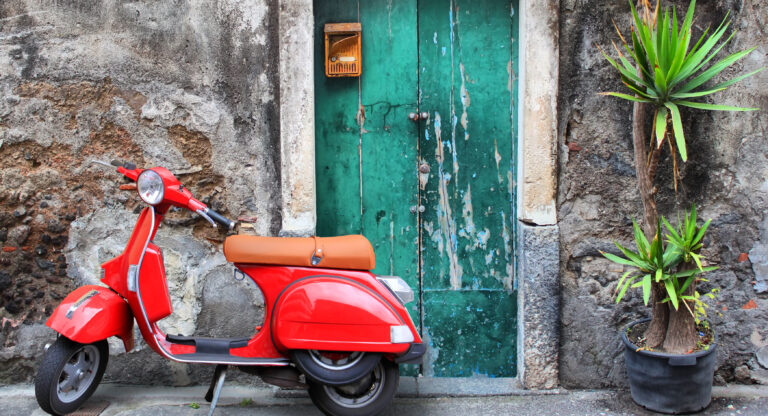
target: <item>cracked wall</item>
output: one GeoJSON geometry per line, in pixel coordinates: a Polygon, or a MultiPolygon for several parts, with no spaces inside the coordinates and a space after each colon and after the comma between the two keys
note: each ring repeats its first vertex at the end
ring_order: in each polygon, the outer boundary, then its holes
{"type": "MultiPolygon", "coordinates": [[[[275,235],[281,230],[280,126],[278,66],[278,10],[274,4],[257,0],[100,2],[7,0],[0,3],[0,248],[0,383],[30,381],[43,345],[56,337],[43,323],[54,307],[72,288],[98,280],[100,263],[120,253],[141,206],[135,193],[117,190],[123,181],[104,167],[89,163],[93,160],[126,160],[141,166],[163,166],[171,170],[202,201],[230,218],[246,218],[257,235],[275,235]]],[[[209,227],[206,222],[187,212],[171,212],[156,239],[164,250],[175,314],[162,324],[172,333],[226,336],[251,335],[263,316],[261,295],[250,285],[235,282],[219,248],[225,234],[209,227]],[[223,291],[230,301],[225,306],[219,297],[223,291]],[[249,311],[232,315],[231,310],[249,311]]],[[[204,382],[204,369],[170,363],[155,356],[140,342],[138,351],[125,355],[118,343],[106,379],[117,382],[186,384],[204,382]]]]}
{"type": "MultiPolygon", "coordinates": [[[[560,383],[569,388],[595,388],[626,385],[618,331],[632,320],[649,314],[637,292],[617,306],[611,297],[623,269],[602,258],[598,250],[613,251],[612,239],[627,245],[631,243],[631,220],[643,218],[634,172],[631,135],[631,102],[598,95],[601,91],[619,91],[622,87],[613,69],[600,54],[595,43],[607,50],[618,40],[611,19],[615,19],[620,28],[628,28],[630,12],[627,2],[602,3],[596,8],[591,1],[567,0],[560,1],[559,169],[558,218],[560,227],[561,307],[560,383]]],[[[684,118],[690,160],[682,166],[680,187],[677,197],[673,191],[669,156],[662,160],[657,179],[659,212],[670,218],[694,202],[700,210],[700,218],[712,219],[704,252],[721,269],[709,274],[710,286],[722,287],[721,295],[709,312],[719,336],[715,382],[768,383],[768,369],[757,358],[766,354],[768,301],[765,285],[768,260],[765,247],[768,242],[768,173],[766,131],[768,124],[768,91],[763,87],[768,81],[768,70],[713,96],[719,103],[763,108],[756,112],[745,113],[686,111],[684,118]]],[[[753,54],[725,72],[731,77],[768,65],[765,27],[768,22],[768,2],[761,0],[749,2],[732,1],[697,3],[696,30],[700,33],[707,25],[717,26],[729,11],[736,34],[721,56],[757,46],[753,54]]],[[[689,2],[675,1],[679,14],[683,13],[689,2]]]]}

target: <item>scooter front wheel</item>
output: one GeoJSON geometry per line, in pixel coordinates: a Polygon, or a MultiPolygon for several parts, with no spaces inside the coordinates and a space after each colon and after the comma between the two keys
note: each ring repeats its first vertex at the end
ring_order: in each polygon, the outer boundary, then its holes
{"type": "Polygon", "coordinates": [[[323,384],[340,386],[356,382],[369,374],[381,359],[381,353],[363,352],[341,352],[310,350],[295,350],[292,354],[292,358],[300,370],[310,379],[323,384]]]}
{"type": "Polygon", "coordinates": [[[108,342],[104,340],[89,344],[81,344],[61,336],[46,351],[35,378],[35,394],[40,408],[50,414],[59,415],[71,413],[78,409],[94,392],[102,378],[108,361],[108,342]]]}
{"type": "Polygon", "coordinates": [[[369,374],[357,382],[340,386],[330,386],[309,380],[309,395],[315,405],[328,416],[371,416],[380,414],[389,406],[397,390],[399,382],[399,369],[398,365],[386,359],[381,359],[369,374]]]}

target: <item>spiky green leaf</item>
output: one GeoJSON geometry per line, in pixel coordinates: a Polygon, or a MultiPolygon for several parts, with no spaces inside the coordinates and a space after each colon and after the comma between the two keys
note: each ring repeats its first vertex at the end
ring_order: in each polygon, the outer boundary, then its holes
{"type": "Polygon", "coordinates": [[[744,57],[756,49],[755,47],[732,54],[725,58],[719,61],[714,65],[691,80],[680,88],[679,92],[682,93],[688,92],[708,81],[725,69],[731,65],[744,57]]]}
{"type": "Polygon", "coordinates": [[[612,92],[599,93],[602,95],[608,95],[617,97],[636,102],[648,103],[652,102],[651,100],[643,98],[637,97],[622,93],[612,92]]]}
{"type": "MultiPolygon", "coordinates": [[[[695,281],[695,274],[687,278],[683,285],[681,287],[679,291],[680,294],[685,293],[686,289],[695,281]]],[[[682,277],[683,276],[678,275],[678,277],[682,277]]]]}
{"type": "Polygon", "coordinates": [[[637,222],[633,220],[633,230],[635,242],[638,249],[638,253],[644,258],[648,258],[649,247],[649,243],[643,232],[642,228],[638,224],[637,222]]]}
{"type": "MultiPolygon", "coordinates": [[[[697,274],[699,274],[715,270],[719,269],[718,268],[717,266],[706,266],[708,267],[704,267],[702,270],[696,269],[691,269],[682,271],[675,273],[677,277],[688,277],[697,274]]],[[[698,279],[704,281],[706,280],[704,279],[698,279]]]]}
{"type": "Polygon", "coordinates": [[[676,144],[682,160],[687,162],[687,154],[686,145],[681,118],[680,114],[679,109],[675,103],[671,102],[666,102],[665,105],[670,111],[672,116],[673,128],[675,139],[676,144]]]}
{"type": "Polygon", "coordinates": [[[767,68],[763,67],[759,69],[740,76],[732,79],[730,80],[717,85],[714,89],[727,88],[727,87],[736,83],[746,78],[761,72],[767,68]]]}
{"type": "Polygon", "coordinates": [[[661,107],[657,109],[655,121],[655,128],[657,143],[657,147],[661,147],[663,141],[666,134],[667,124],[667,117],[668,111],[665,107],[661,107]]]}
{"type": "Polygon", "coordinates": [[[699,228],[698,232],[693,240],[693,244],[699,243],[703,238],[703,237],[711,222],[711,219],[709,219],[699,228]]]}
{"type": "Polygon", "coordinates": [[[613,254],[601,251],[601,254],[609,260],[614,262],[620,264],[636,267],[637,267],[637,264],[627,259],[622,258],[613,254]]]}
{"type": "Polygon", "coordinates": [[[686,101],[676,101],[677,104],[688,107],[698,109],[705,110],[728,111],[756,111],[760,108],[750,108],[738,107],[723,105],[711,104],[694,102],[686,101]]]}
{"type": "Polygon", "coordinates": [[[643,277],[642,285],[643,287],[643,296],[644,304],[647,305],[649,301],[651,292],[651,276],[648,274],[643,277]]]}
{"type": "Polygon", "coordinates": [[[670,94],[670,97],[674,99],[692,98],[704,96],[712,94],[721,91],[725,89],[725,86],[720,88],[716,88],[711,90],[702,91],[687,93],[676,93],[670,94]]]}
{"type": "Polygon", "coordinates": [[[666,290],[670,299],[676,311],[677,310],[678,310],[679,305],[676,291],[675,290],[674,286],[671,280],[665,280],[664,282],[666,290]]]}
{"type": "Polygon", "coordinates": [[[634,276],[629,279],[626,282],[619,293],[616,299],[616,303],[620,302],[623,297],[628,289],[632,283],[632,282],[640,276],[634,276]]]}

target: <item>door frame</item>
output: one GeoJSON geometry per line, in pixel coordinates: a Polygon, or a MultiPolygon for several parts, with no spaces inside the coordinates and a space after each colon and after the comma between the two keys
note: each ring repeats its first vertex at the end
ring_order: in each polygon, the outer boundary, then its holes
{"type": "MultiPolygon", "coordinates": [[[[518,293],[518,380],[525,389],[552,389],[558,386],[558,365],[560,320],[559,281],[559,231],[556,208],[558,143],[557,118],[559,40],[559,2],[552,0],[539,1],[519,0],[520,25],[519,44],[518,105],[517,170],[517,266],[515,283],[518,293]]],[[[279,56],[279,85],[282,224],[280,235],[289,236],[314,235],[316,222],[314,108],[314,21],[312,0],[279,0],[278,50],[279,56]]]]}

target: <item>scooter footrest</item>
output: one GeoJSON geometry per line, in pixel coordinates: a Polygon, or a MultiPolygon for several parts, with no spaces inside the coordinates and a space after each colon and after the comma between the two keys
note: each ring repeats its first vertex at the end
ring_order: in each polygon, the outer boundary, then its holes
{"type": "Polygon", "coordinates": [[[246,346],[248,344],[249,338],[219,338],[197,337],[174,335],[167,335],[166,339],[168,342],[185,345],[195,345],[197,353],[228,354],[230,348],[238,348],[246,346]]]}

